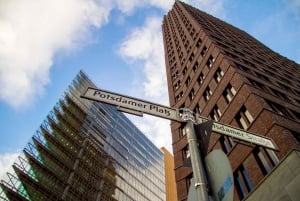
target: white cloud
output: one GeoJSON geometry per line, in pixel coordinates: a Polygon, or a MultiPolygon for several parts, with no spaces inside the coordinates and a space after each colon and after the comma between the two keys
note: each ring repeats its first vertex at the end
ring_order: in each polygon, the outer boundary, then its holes
{"type": "Polygon", "coordinates": [[[82,42],[89,39],[89,26],[99,27],[108,20],[109,11],[109,7],[108,1],[101,1],[107,8],[101,7],[91,0],[65,0],[63,3],[59,0],[54,0],[50,1],[44,0],[37,1],[25,0],[0,1],[0,11],[1,15],[0,22],[0,83],[1,87],[0,94],[0,99],[17,108],[30,104],[35,99],[36,95],[42,93],[45,85],[50,82],[49,77],[49,70],[53,61],[54,54],[60,50],[71,50],[82,45],[82,42]]]}
{"type": "Polygon", "coordinates": [[[16,160],[16,159],[19,154],[20,153],[2,153],[4,154],[0,154],[0,178],[1,180],[4,176],[10,169],[13,164],[16,160]]]}
{"type": "Polygon", "coordinates": [[[146,19],[145,26],[132,30],[129,36],[127,36],[121,45],[119,51],[120,54],[125,60],[128,59],[132,62],[139,61],[143,61],[143,66],[139,67],[143,70],[143,73],[146,79],[141,79],[142,85],[136,87],[143,86],[143,96],[149,99],[154,99],[157,101],[161,101],[165,104],[167,104],[167,95],[166,78],[164,58],[163,43],[162,35],[161,30],[161,23],[162,19],[159,17],[150,17],[146,19]]]}
{"type": "MultiPolygon", "coordinates": [[[[161,28],[162,18],[154,16],[146,19],[144,26],[133,30],[124,40],[119,49],[119,53],[125,60],[129,60],[133,63],[137,63],[142,66],[135,66],[133,70],[136,71],[142,71],[142,73],[138,74],[137,83],[133,86],[134,90],[133,95],[136,97],[143,98],[149,101],[166,105],[169,105],[168,100],[164,57],[163,42],[161,28]],[[143,93],[136,93],[141,92],[143,93]]],[[[170,122],[167,120],[162,120],[155,117],[146,116],[142,118],[134,118],[130,117],[133,121],[158,147],[165,146],[171,151],[171,141],[170,122]]]]}
{"type": "Polygon", "coordinates": [[[224,17],[225,15],[224,4],[226,0],[184,0],[182,1],[188,4],[193,6],[193,7],[201,9],[201,10],[209,13],[215,16],[220,17],[224,17]]]}
{"type": "Polygon", "coordinates": [[[169,10],[174,2],[174,0],[125,0],[127,1],[121,0],[116,0],[116,7],[121,11],[124,13],[129,14],[133,12],[134,12],[134,10],[138,8],[152,6],[161,9],[165,11],[169,10]]]}

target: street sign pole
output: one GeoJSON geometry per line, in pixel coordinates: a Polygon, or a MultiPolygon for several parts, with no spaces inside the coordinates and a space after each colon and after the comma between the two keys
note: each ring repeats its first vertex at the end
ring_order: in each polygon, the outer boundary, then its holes
{"type": "Polygon", "coordinates": [[[187,134],[188,145],[190,154],[193,173],[193,177],[195,184],[194,188],[195,186],[196,196],[198,201],[209,201],[208,194],[208,190],[206,181],[205,177],[205,173],[204,169],[203,160],[199,150],[198,143],[199,145],[198,140],[195,132],[194,125],[195,119],[192,111],[186,108],[182,108],[182,119],[187,122],[185,127],[187,134]]]}

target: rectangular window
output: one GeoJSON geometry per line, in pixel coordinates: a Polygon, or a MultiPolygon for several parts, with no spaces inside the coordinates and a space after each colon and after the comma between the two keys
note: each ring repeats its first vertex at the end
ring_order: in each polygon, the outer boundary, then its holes
{"type": "Polygon", "coordinates": [[[220,119],[221,115],[222,115],[220,110],[216,104],[213,109],[210,114],[210,115],[213,120],[218,121],[220,119]]]}
{"type": "Polygon", "coordinates": [[[186,135],[186,131],[184,126],[181,126],[179,129],[179,131],[180,137],[184,137],[186,135]]]}
{"type": "Polygon", "coordinates": [[[212,92],[209,87],[207,87],[204,93],[204,97],[207,102],[212,94],[212,92]]]}
{"type": "Polygon", "coordinates": [[[215,60],[213,57],[213,56],[210,55],[210,56],[207,61],[206,64],[209,68],[211,68],[215,60]]]}
{"type": "Polygon", "coordinates": [[[221,146],[223,151],[224,151],[225,154],[229,153],[229,152],[231,149],[226,139],[225,140],[225,136],[221,136],[220,141],[221,146]]]}
{"type": "Polygon", "coordinates": [[[290,131],[294,137],[298,140],[299,143],[300,141],[300,133],[295,131],[290,130],[290,131]]]}
{"type": "Polygon", "coordinates": [[[254,120],[252,116],[246,108],[247,107],[243,106],[242,107],[238,113],[235,118],[236,120],[240,125],[243,129],[247,129],[249,126],[253,121],[254,120]]]}
{"type": "Polygon", "coordinates": [[[183,150],[183,158],[186,159],[184,158],[189,158],[190,157],[190,153],[188,145],[184,147],[183,150]]]}
{"type": "Polygon", "coordinates": [[[253,188],[252,184],[246,171],[243,165],[241,165],[234,173],[234,178],[237,192],[241,200],[242,199],[253,189],[253,188]]]}
{"type": "Polygon", "coordinates": [[[193,70],[194,72],[198,69],[199,65],[198,61],[196,61],[193,67],[193,70]]]}
{"type": "Polygon", "coordinates": [[[194,58],[194,54],[193,52],[189,58],[189,60],[191,63],[194,58]]]}
{"type": "Polygon", "coordinates": [[[207,51],[207,47],[205,46],[204,46],[200,54],[201,54],[202,57],[205,56],[205,55],[207,51]]]}
{"type": "Polygon", "coordinates": [[[201,72],[197,80],[200,86],[202,84],[204,80],[204,78],[205,78],[203,73],[201,72]]]}
{"type": "Polygon", "coordinates": [[[196,46],[198,49],[201,45],[202,41],[200,38],[197,42],[196,46]]]}
{"type": "Polygon", "coordinates": [[[223,93],[224,98],[226,99],[227,103],[230,103],[234,96],[235,96],[236,92],[236,90],[232,87],[233,86],[229,83],[223,93]]]}
{"type": "Polygon", "coordinates": [[[214,78],[217,83],[219,83],[224,75],[224,72],[220,69],[222,68],[218,68],[214,75],[214,78]]]}
{"type": "Polygon", "coordinates": [[[271,88],[270,87],[270,91],[276,96],[281,98],[286,101],[287,99],[288,101],[288,97],[284,94],[283,93],[271,88]]]}
{"type": "Polygon", "coordinates": [[[193,111],[194,111],[195,114],[200,114],[201,113],[201,109],[199,104],[197,104],[193,111]]]}
{"type": "Polygon", "coordinates": [[[179,72],[177,70],[172,76],[173,80],[177,79],[177,78],[179,74],[179,72]]]}
{"type": "Polygon", "coordinates": [[[278,104],[271,101],[266,100],[268,101],[267,102],[273,111],[279,114],[280,115],[284,115],[290,118],[293,118],[292,114],[290,113],[288,109],[287,109],[281,105],[278,104]]]}
{"type": "Polygon", "coordinates": [[[180,80],[176,83],[175,83],[174,87],[176,91],[181,85],[181,81],[180,80]]]}
{"type": "Polygon", "coordinates": [[[190,101],[191,100],[193,100],[195,96],[195,92],[193,88],[189,94],[190,101]]]}
{"type": "Polygon", "coordinates": [[[176,97],[176,101],[178,101],[183,97],[184,93],[181,91],[176,97]]]}
{"type": "Polygon", "coordinates": [[[190,76],[188,76],[186,82],[185,82],[187,87],[188,85],[189,87],[190,82],[191,84],[191,80],[190,76]]]}
{"type": "Polygon", "coordinates": [[[184,76],[187,72],[187,67],[185,66],[182,72],[182,73],[184,76]]]}

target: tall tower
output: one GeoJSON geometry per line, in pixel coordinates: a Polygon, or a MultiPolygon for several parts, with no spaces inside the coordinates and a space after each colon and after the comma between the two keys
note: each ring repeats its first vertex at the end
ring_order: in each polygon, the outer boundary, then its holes
{"type": "Polygon", "coordinates": [[[157,147],[120,112],[113,106],[79,98],[87,87],[97,87],[84,73],[80,72],[74,80],[67,91],[63,95],[24,149],[12,167],[0,184],[0,200],[9,201],[17,200],[24,201],[39,201],[43,200],[52,201],[63,200],[84,201],[144,200],[151,201],[165,201],[165,194],[164,155],[157,147]]]}
{"type": "MultiPolygon", "coordinates": [[[[235,200],[241,200],[254,188],[291,149],[300,147],[300,65],[276,53],[243,31],[195,8],[179,1],[175,1],[173,7],[164,18],[162,27],[164,43],[167,76],[170,106],[177,108],[187,107],[204,117],[240,128],[272,138],[278,146],[278,152],[251,145],[242,144],[231,138],[213,133],[210,140],[209,150],[222,149],[228,156],[234,173],[235,193],[235,200]]],[[[172,122],[171,126],[178,197],[179,200],[186,200],[192,174],[192,169],[183,165],[183,161],[189,154],[185,132],[180,123],[172,122]]]]}

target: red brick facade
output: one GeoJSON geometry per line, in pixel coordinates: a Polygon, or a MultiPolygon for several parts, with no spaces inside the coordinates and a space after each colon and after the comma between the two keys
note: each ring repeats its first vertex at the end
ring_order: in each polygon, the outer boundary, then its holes
{"type": "MultiPolygon", "coordinates": [[[[162,27],[163,31],[166,66],[170,105],[176,108],[187,107],[202,116],[272,138],[279,148],[278,152],[273,151],[251,145],[246,145],[228,137],[217,134],[212,134],[208,150],[217,149],[222,149],[228,156],[234,172],[235,186],[235,200],[242,200],[274,166],[293,148],[300,149],[300,65],[274,52],[246,33],[216,18],[179,1],[175,1],[173,8],[164,18],[162,27]]],[[[186,157],[187,149],[186,137],[180,123],[171,122],[175,171],[177,186],[178,199],[182,201],[187,199],[187,195],[192,172],[191,168],[183,166],[183,161],[186,157]]]]}

